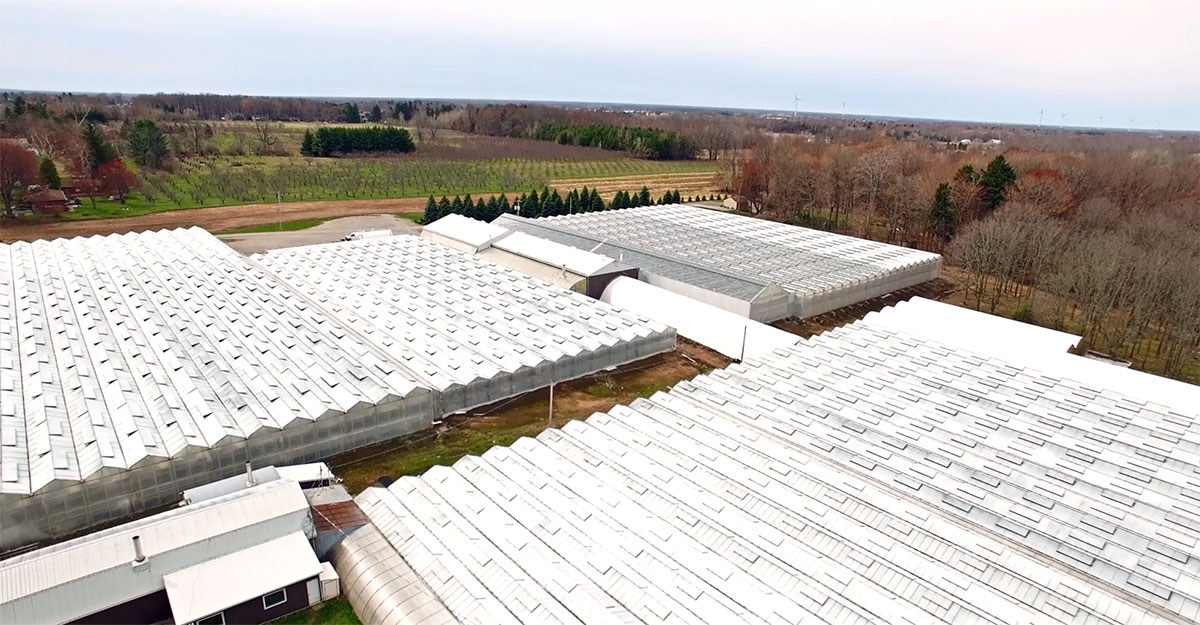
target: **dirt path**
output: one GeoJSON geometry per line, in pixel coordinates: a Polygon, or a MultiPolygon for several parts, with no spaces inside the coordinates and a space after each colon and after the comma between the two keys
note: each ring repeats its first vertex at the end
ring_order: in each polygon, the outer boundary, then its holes
{"type": "Polygon", "coordinates": [[[127,218],[92,220],[67,220],[41,223],[5,224],[0,235],[4,242],[119,233],[197,226],[213,231],[221,231],[281,221],[390,213],[423,212],[427,198],[397,198],[395,199],[348,200],[242,205],[166,211],[127,218]]]}

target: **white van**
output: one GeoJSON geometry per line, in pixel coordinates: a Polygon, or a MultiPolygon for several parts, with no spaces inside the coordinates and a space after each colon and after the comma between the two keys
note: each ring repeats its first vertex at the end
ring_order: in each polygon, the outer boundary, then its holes
{"type": "Polygon", "coordinates": [[[350,233],[344,237],[343,241],[349,241],[369,239],[388,237],[393,235],[393,232],[389,229],[382,229],[380,230],[358,231],[350,233]]]}

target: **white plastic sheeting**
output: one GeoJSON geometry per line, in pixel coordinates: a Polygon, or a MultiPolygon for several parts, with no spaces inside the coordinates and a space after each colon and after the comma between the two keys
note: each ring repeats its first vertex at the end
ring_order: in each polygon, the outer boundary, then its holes
{"type": "Polygon", "coordinates": [[[180,508],[15,557],[0,562],[0,623],[66,623],[164,589],[162,576],[295,533],[314,535],[308,504],[297,482],[278,480],[238,492],[180,508]],[[136,568],[132,565],[135,553],[132,538],[139,535],[147,564],[136,568]]]}
{"type": "Polygon", "coordinates": [[[365,492],[356,499],[381,533],[460,622],[907,623],[1192,623],[1200,616],[1200,414],[1196,405],[1145,394],[1127,395],[1053,376],[1031,367],[861,322],[822,334],[797,346],[677,384],[672,390],[454,463],[365,492]]]}
{"type": "Polygon", "coordinates": [[[672,327],[682,336],[737,360],[756,358],[778,349],[793,346],[801,340],[798,336],[691,298],[627,277],[618,277],[611,282],[602,295],[602,300],[620,309],[628,310],[672,327]]]}
{"type": "MultiPolygon", "coordinates": [[[[374,625],[451,625],[459,622],[431,589],[391,545],[373,524],[353,529],[329,554],[341,580],[342,591],[362,622],[374,625]]],[[[372,497],[369,491],[362,495],[366,498],[372,497]]]]}
{"type": "Polygon", "coordinates": [[[443,217],[432,223],[424,226],[421,233],[423,237],[468,253],[473,253],[489,247],[496,240],[509,234],[510,230],[456,214],[452,214],[443,217]]]}
{"type": "Polygon", "coordinates": [[[1069,353],[1078,343],[1082,337],[922,298],[912,299],[867,315],[861,323],[900,332],[1039,369],[1047,374],[1074,380],[1092,387],[1104,389],[1168,405],[1200,407],[1200,387],[1160,376],[1122,368],[1100,361],[1069,353]]]}

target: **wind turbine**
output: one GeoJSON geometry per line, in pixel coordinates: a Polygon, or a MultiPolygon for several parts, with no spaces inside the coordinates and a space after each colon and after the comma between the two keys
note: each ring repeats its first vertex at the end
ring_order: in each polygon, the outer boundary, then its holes
{"type": "Polygon", "coordinates": [[[798,117],[798,106],[799,102],[803,99],[797,95],[794,95],[794,109],[793,118],[798,117]]]}
{"type": "Polygon", "coordinates": [[[843,102],[841,103],[842,109],[842,118],[844,121],[845,115],[845,106],[846,106],[845,102],[843,102]]]}
{"type": "Polygon", "coordinates": [[[1039,118],[1038,127],[1040,128],[1042,125],[1043,121],[1044,109],[1040,109],[1039,112],[1039,118]]]}
{"type": "Polygon", "coordinates": [[[1060,129],[1064,128],[1065,120],[1068,115],[1068,113],[1064,112],[1060,114],[1060,129]]]}

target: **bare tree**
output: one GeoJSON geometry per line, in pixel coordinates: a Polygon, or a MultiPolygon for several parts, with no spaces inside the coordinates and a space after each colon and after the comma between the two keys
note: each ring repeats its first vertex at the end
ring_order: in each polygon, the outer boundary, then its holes
{"type": "Polygon", "coordinates": [[[895,149],[891,146],[885,146],[868,152],[860,157],[854,171],[866,200],[866,214],[861,226],[862,235],[867,237],[871,233],[873,217],[877,202],[883,195],[894,181],[897,174],[897,157],[895,149]]]}
{"type": "Polygon", "coordinates": [[[275,135],[275,129],[269,120],[256,118],[254,121],[254,137],[258,146],[258,153],[261,155],[269,155],[273,153],[277,138],[275,135]]]}

